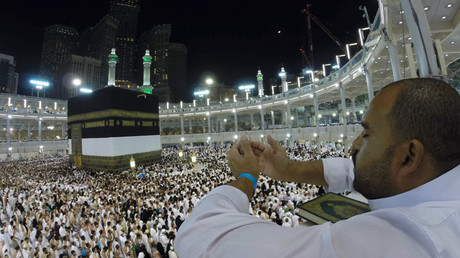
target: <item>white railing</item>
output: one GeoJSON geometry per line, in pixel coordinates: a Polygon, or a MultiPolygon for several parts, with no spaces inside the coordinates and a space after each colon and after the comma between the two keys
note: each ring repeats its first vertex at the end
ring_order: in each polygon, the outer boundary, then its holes
{"type": "MultiPolygon", "coordinates": [[[[38,154],[39,148],[39,141],[12,141],[10,144],[12,154],[17,153],[21,154],[37,152],[38,154]]],[[[50,152],[55,152],[66,151],[68,148],[68,140],[54,140],[52,141],[42,141],[43,151],[47,153],[50,152]]],[[[8,142],[0,142],[0,154],[8,154],[8,142]]]]}

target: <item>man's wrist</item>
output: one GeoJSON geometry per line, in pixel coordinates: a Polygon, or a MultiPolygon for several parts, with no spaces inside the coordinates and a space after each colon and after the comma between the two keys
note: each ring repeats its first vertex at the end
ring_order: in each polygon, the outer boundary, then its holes
{"type": "Polygon", "coordinates": [[[244,177],[239,177],[241,178],[238,178],[234,181],[229,184],[229,185],[239,189],[241,191],[247,195],[249,201],[252,198],[255,193],[255,189],[254,189],[252,181],[248,178],[244,177]]]}
{"type": "Polygon", "coordinates": [[[251,174],[249,173],[242,173],[237,177],[240,178],[247,178],[251,180],[253,186],[254,192],[257,187],[257,184],[258,178],[257,178],[251,174]]]}

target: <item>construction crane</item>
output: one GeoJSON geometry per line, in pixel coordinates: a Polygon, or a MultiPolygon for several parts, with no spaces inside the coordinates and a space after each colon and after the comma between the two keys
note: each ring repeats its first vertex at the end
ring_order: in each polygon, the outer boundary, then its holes
{"type": "Polygon", "coordinates": [[[333,34],[329,30],[329,29],[322,24],[320,20],[309,11],[309,8],[312,6],[309,4],[307,4],[305,9],[301,10],[303,11],[301,12],[306,14],[307,21],[308,39],[308,45],[309,59],[307,56],[305,52],[306,51],[301,48],[300,50],[302,54],[306,60],[312,70],[314,70],[314,65],[313,44],[312,35],[311,20],[313,20],[339,47],[344,53],[344,54],[348,54],[345,48],[333,34]]]}

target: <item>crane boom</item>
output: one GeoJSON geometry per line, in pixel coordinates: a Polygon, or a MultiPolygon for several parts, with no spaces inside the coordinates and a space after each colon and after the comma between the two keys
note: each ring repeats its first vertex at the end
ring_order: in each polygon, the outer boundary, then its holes
{"type": "Polygon", "coordinates": [[[339,47],[343,52],[344,54],[348,54],[347,53],[346,49],[342,46],[338,39],[322,24],[321,21],[308,10],[309,5],[307,3],[307,8],[302,11],[307,14],[307,21],[309,24],[309,45],[310,43],[311,33],[310,18],[330,37],[339,47]]]}

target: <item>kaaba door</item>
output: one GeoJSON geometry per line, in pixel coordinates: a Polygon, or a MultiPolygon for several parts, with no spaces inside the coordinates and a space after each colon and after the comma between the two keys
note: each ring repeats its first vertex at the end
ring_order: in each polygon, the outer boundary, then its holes
{"type": "Polygon", "coordinates": [[[81,167],[82,146],[82,131],[81,124],[79,123],[77,124],[72,124],[71,127],[71,132],[72,150],[72,154],[74,155],[75,161],[74,159],[76,167],[81,167]]]}

